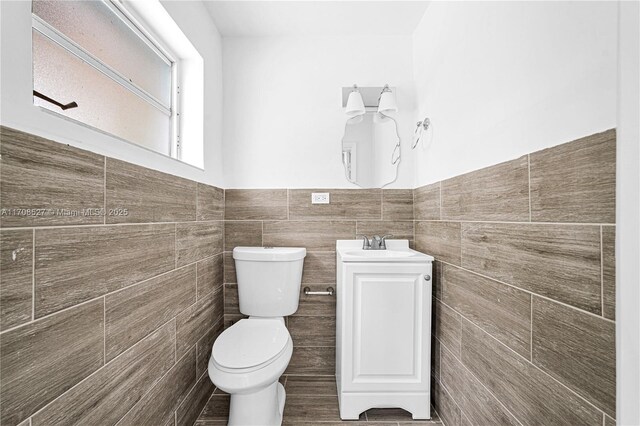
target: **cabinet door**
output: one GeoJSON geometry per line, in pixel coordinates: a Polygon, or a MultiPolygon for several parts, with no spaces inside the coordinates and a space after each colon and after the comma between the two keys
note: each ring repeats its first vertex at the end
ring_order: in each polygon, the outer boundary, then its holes
{"type": "Polygon", "coordinates": [[[392,264],[364,265],[355,263],[346,265],[344,272],[344,302],[341,307],[344,314],[343,391],[424,391],[429,389],[431,301],[431,280],[426,281],[423,276],[431,274],[431,265],[397,265],[392,264]]]}

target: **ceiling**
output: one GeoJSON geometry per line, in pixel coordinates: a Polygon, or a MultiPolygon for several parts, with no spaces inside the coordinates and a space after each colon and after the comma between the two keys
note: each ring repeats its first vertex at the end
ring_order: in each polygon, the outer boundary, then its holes
{"type": "Polygon", "coordinates": [[[428,1],[324,1],[320,0],[284,1],[233,1],[203,0],[217,27],[223,37],[250,36],[340,35],[411,35],[421,19],[428,5],[428,1]]]}

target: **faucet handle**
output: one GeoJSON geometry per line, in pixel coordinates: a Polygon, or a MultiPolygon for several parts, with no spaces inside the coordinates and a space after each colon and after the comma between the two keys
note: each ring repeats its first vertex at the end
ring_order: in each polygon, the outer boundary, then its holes
{"type": "Polygon", "coordinates": [[[369,239],[366,235],[360,234],[356,234],[356,237],[362,237],[363,239],[363,250],[366,250],[371,248],[371,244],[369,239]]]}
{"type": "Polygon", "coordinates": [[[380,240],[380,248],[382,249],[386,249],[386,240],[387,238],[391,238],[395,237],[391,234],[386,234],[388,235],[384,235],[380,240]]]}

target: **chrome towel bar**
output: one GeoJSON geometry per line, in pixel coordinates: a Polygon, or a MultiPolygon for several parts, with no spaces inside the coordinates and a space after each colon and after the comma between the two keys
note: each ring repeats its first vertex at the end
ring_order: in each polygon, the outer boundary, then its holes
{"type": "Polygon", "coordinates": [[[310,287],[305,287],[303,290],[305,295],[324,295],[333,296],[335,292],[334,288],[332,287],[328,287],[326,291],[311,291],[310,287]]]}

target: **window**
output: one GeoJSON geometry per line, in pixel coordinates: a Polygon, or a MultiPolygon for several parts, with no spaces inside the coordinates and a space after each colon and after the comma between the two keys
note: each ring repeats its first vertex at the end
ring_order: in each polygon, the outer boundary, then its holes
{"type": "Polygon", "coordinates": [[[177,66],[170,53],[151,37],[148,32],[119,2],[105,0],[77,1],[33,0],[32,32],[34,104],[105,132],[163,154],[180,158],[179,129],[177,118],[177,66]],[[73,101],[77,106],[68,107],[73,101]]]}

